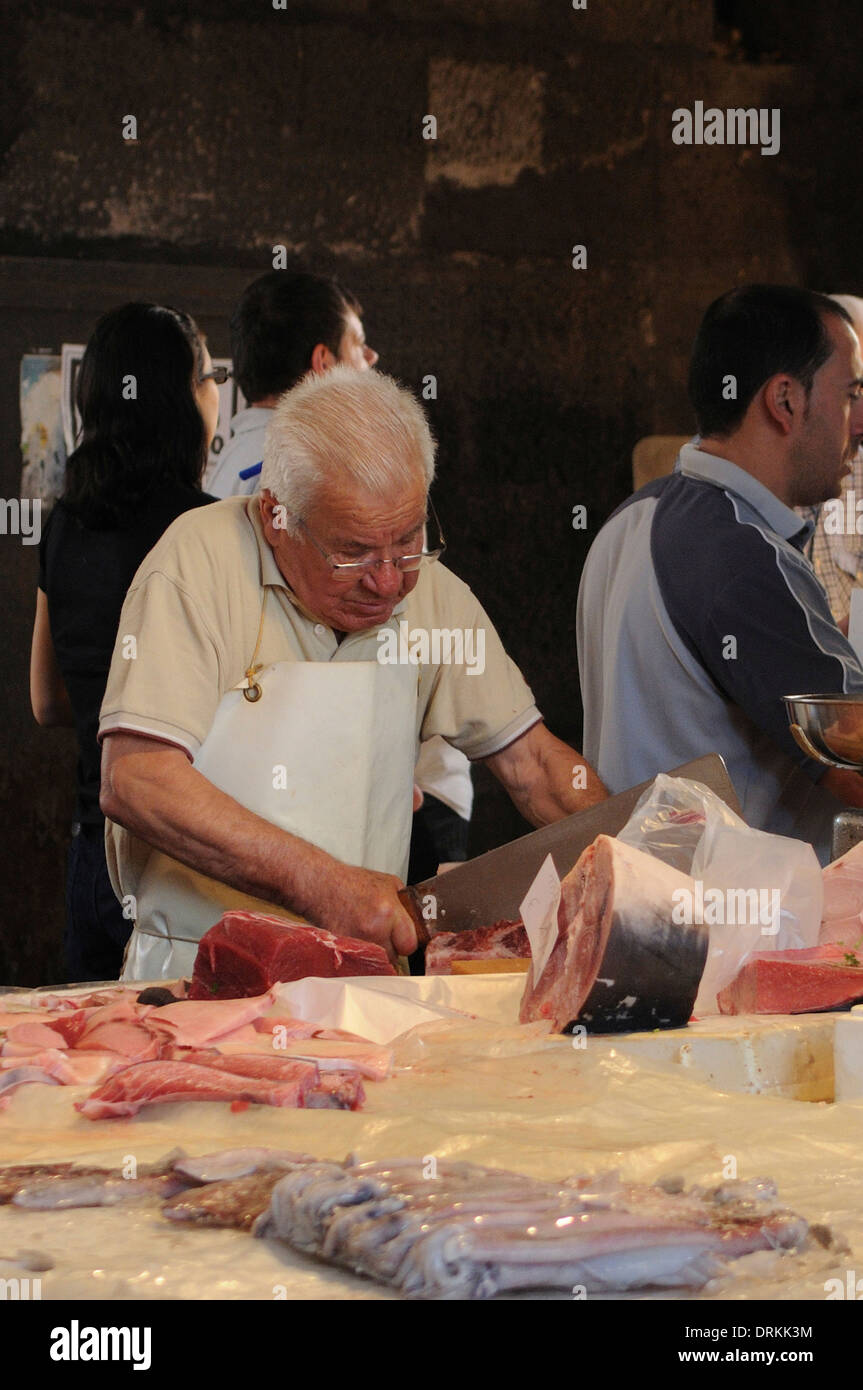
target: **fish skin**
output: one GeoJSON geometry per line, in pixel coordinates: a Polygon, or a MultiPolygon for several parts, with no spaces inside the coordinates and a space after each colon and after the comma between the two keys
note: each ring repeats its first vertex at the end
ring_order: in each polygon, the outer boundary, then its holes
{"type": "Polygon", "coordinates": [[[356,1111],[362,1108],[366,1098],[365,1088],[358,1072],[336,1071],[325,1071],[320,1077],[318,1084],[306,1092],[303,1099],[304,1109],[344,1109],[356,1111]]]}
{"type": "Polygon", "coordinates": [[[558,936],[539,980],[534,980],[531,966],[520,1006],[520,1023],[548,1017],[560,1033],[576,1022],[592,1033],[617,1033],[687,1026],[707,958],[709,932],[704,926],[677,924],[673,917],[674,892],[679,889],[694,890],[694,880],[657,859],[610,836],[600,834],[561,882],[561,901],[557,916],[558,936]]]}

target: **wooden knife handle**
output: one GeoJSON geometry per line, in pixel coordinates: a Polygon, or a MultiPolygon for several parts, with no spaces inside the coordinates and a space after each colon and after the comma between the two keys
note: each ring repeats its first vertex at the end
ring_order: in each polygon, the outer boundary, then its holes
{"type": "Polygon", "coordinates": [[[427,922],[423,916],[419,901],[413,890],[409,887],[399,891],[398,896],[401,903],[410,916],[415,928],[419,947],[424,949],[428,946],[431,936],[427,922]]]}

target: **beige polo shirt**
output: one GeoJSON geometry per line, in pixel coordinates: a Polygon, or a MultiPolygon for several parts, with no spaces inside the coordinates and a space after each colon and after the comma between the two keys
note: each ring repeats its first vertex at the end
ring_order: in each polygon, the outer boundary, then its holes
{"type": "MultiPolygon", "coordinates": [[[[332,630],[304,609],[283,578],[262,530],[258,497],[234,497],[183,514],[171,525],[137,571],[124,603],[100,718],[100,738],[113,729],[141,733],[181,746],[193,759],[208,733],[221,698],[242,680],[253,658],[263,610],[263,627],[255,665],[267,666],[282,661],[370,661],[379,659],[383,641],[410,648],[411,633],[458,630],[484,634],[484,667],[479,671],[477,636],[472,663],[418,664],[416,727],[418,742],[438,734],[473,759],[485,758],[507,746],[540,719],[529,687],[505,652],[493,625],[470,589],[439,562],[422,567],[417,585],[397,607],[388,623],[338,640],[332,630]],[[391,638],[378,638],[387,629],[393,630],[391,638]]],[[[106,824],[108,859],[115,891],[133,894],[150,847],[110,821],[106,824]]]]}

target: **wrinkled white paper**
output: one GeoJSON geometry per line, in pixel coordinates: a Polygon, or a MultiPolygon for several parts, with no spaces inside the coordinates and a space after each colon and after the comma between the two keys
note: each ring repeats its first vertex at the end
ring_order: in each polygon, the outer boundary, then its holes
{"type": "Polygon", "coordinates": [[[338,1028],[355,1033],[378,1044],[387,1045],[401,1034],[421,1024],[445,1020],[455,1021],[478,1017],[491,1022],[512,1022],[513,982],[505,976],[476,977],[470,981],[462,977],[430,976],[424,977],[377,976],[336,979],[311,977],[277,986],[274,1013],[287,1011],[294,1017],[317,1022],[323,1027],[338,1028]]]}
{"type": "Polygon", "coordinates": [[[533,980],[538,981],[544,969],[558,936],[558,913],[561,897],[561,884],[551,854],[548,853],[519,908],[529,938],[533,962],[533,980]]]}

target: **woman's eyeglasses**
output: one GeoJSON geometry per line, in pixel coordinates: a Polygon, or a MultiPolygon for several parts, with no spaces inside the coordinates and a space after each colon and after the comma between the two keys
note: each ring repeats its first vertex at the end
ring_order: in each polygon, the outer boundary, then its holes
{"type": "Polygon", "coordinates": [[[203,374],[198,378],[199,384],[209,379],[214,380],[217,385],[222,385],[226,383],[232,375],[230,369],[224,366],[215,366],[209,371],[203,374]]]}

